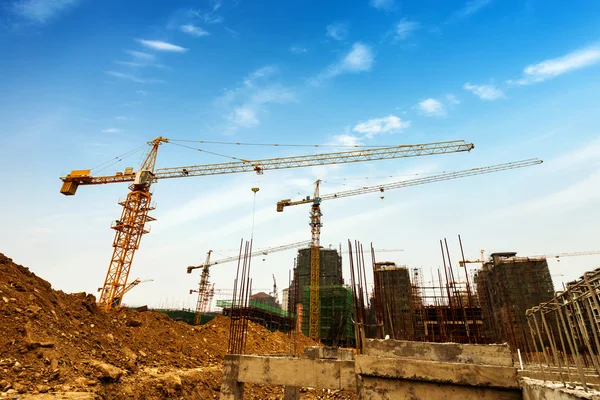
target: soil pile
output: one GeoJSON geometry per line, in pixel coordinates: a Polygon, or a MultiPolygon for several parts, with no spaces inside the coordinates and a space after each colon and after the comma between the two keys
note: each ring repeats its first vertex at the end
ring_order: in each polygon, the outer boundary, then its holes
{"type": "MultiPolygon", "coordinates": [[[[229,331],[229,320],[225,317],[218,317],[203,326],[197,327],[170,320],[167,316],[154,311],[140,312],[124,309],[105,312],[98,309],[93,295],[82,293],[69,294],[53,290],[49,283],[0,253],[0,393],[5,397],[26,399],[33,394],[39,398],[53,398],[59,394],[62,398],[83,399],[107,398],[152,399],[166,398],[213,399],[218,398],[222,375],[222,363],[227,350],[229,331]]],[[[292,345],[287,335],[277,332],[272,333],[260,325],[249,323],[246,353],[265,354],[288,353],[292,345]]],[[[283,389],[252,386],[247,389],[248,398],[267,399],[282,398],[283,389]]],[[[298,336],[300,348],[315,343],[303,336],[298,336]]]]}

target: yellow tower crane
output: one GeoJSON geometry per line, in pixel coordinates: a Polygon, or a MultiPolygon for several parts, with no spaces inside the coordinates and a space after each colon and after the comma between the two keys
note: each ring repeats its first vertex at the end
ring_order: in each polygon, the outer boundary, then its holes
{"type": "Polygon", "coordinates": [[[376,192],[383,192],[387,190],[396,189],[442,181],[495,172],[526,167],[543,163],[538,158],[470,169],[461,171],[447,173],[409,180],[349,190],[320,196],[319,192],[320,180],[316,181],[314,195],[297,201],[286,199],[277,202],[277,211],[282,212],[288,206],[312,203],[310,212],[311,242],[310,284],[309,291],[310,295],[309,332],[309,337],[314,340],[319,340],[319,320],[320,316],[319,301],[320,255],[320,233],[322,225],[321,220],[322,215],[320,205],[322,201],[376,192]]]}
{"type": "Polygon", "coordinates": [[[121,218],[110,227],[116,231],[113,246],[114,250],[98,303],[100,307],[109,310],[121,303],[135,252],[139,247],[142,235],[149,232],[144,228],[146,223],[155,219],[147,214],[155,208],[151,203],[152,195],[150,191],[151,184],[160,179],[252,172],[260,174],[269,170],[370,161],[471,151],[475,145],[462,140],[410,145],[404,145],[338,152],[257,160],[242,160],[224,163],[155,169],[159,145],[170,142],[167,138],[159,137],[148,143],[151,147],[140,169],[136,172],[129,168],[122,172],[107,176],[91,176],[91,170],[75,170],[65,176],[60,178],[63,182],[60,192],[65,195],[74,195],[79,186],[131,182],[126,200],[119,203],[123,208],[121,218]]]}
{"type": "MultiPolygon", "coordinates": [[[[198,294],[198,298],[196,307],[195,324],[199,326],[202,313],[206,312],[207,306],[211,303],[208,300],[211,292],[209,283],[210,267],[214,265],[237,261],[240,256],[233,256],[219,260],[211,261],[210,256],[212,250],[209,250],[205,263],[197,266],[187,266],[187,273],[190,274],[195,269],[202,269],[198,290],[190,290],[190,294],[197,292],[198,294]]],[[[280,246],[257,250],[251,253],[251,257],[259,255],[264,255],[301,247],[307,246],[310,242],[304,241],[280,246]]]]}

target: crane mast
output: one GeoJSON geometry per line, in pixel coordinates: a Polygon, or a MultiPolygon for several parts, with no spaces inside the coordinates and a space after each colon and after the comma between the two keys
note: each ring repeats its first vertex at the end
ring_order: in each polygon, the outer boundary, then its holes
{"type": "Polygon", "coordinates": [[[109,310],[115,306],[119,306],[125,293],[128,277],[135,252],[139,247],[142,235],[149,233],[144,227],[146,223],[155,219],[147,214],[155,207],[151,204],[152,195],[149,189],[152,183],[158,149],[161,144],[167,142],[165,138],[159,137],[148,144],[152,146],[140,169],[135,175],[133,184],[129,186],[130,191],[125,200],[119,203],[123,208],[120,219],[114,222],[111,227],[115,232],[113,243],[113,252],[108,270],[98,302],[99,307],[109,310]]]}
{"type": "Polygon", "coordinates": [[[310,214],[311,238],[310,289],[309,336],[312,340],[318,340],[320,311],[319,304],[320,244],[321,219],[322,215],[320,205],[323,200],[328,200],[375,192],[383,192],[387,190],[402,188],[441,181],[519,168],[540,164],[543,160],[535,159],[507,163],[436,175],[427,177],[356,189],[324,195],[319,194],[320,179],[315,182],[315,191],[312,198],[308,197],[298,201],[292,201],[288,199],[282,200],[277,203],[277,211],[282,212],[288,206],[312,203],[310,214]]]}
{"type": "Polygon", "coordinates": [[[320,313],[320,298],[319,294],[320,282],[320,233],[322,225],[321,220],[322,214],[320,208],[321,199],[319,193],[320,180],[315,181],[315,189],[313,197],[313,203],[311,207],[310,217],[311,235],[310,281],[309,294],[310,311],[309,314],[309,337],[315,341],[319,341],[320,313]]]}
{"type": "Polygon", "coordinates": [[[121,304],[135,252],[139,247],[142,235],[146,234],[145,223],[155,219],[147,214],[155,208],[152,204],[151,184],[160,179],[252,172],[260,174],[267,170],[350,163],[470,151],[474,148],[473,144],[460,140],[432,143],[383,147],[370,149],[256,160],[242,160],[234,162],[155,169],[158,148],[161,144],[170,142],[167,138],[159,137],[148,143],[151,148],[139,171],[135,172],[130,168],[110,176],[91,176],[91,170],[74,170],[66,176],[60,178],[63,182],[60,193],[70,196],[75,195],[79,186],[126,182],[132,182],[127,198],[119,203],[123,208],[121,218],[112,224],[111,228],[115,230],[115,237],[113,243],[113,254],[98,302],[99,306],[107,311],[121,304]]]}

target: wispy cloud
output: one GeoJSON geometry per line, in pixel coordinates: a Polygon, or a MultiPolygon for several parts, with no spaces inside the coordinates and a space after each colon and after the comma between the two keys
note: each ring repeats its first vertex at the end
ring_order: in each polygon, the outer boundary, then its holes
{"type": "Polygon", "coordinates": [[[456,13],[456,17],[462,18],[467,17],[474,14],[478,12],[487,6],[491,4],[492,0],[471,0],[467,1],[464,7],[456,13]]]}
{"type": "Polygon", "coordinates": [[[152,54],[141,52],[140,51],[126,50],[126,52],[136,58],[141,60],[150,61],[155,59],[155,56],[152,54]]]}
{"type": "Polygon", "coordinates": [[[115,117],[115,120],[124,121],[124,120],[128,120],[128,117],[124,116],[119,116],[115,117]]]}
{"type": "Polygon", "coordinates": [[[106,128],[108,129],[104,129],[100,132],[105,133],[118,133],[122,132],[122,129],[118,128],[106,128]]]}
{"type": "Polygon", "coordinates": [[[233,39],[238,39],[240,34],[239,33],[239,32],[226,26],[224,29],[231,35],[233,39]]]}
{"type": "Polygon", "coordinates": [[[360,137],[356,136],[346,133],[342,134],[332,136],[332,140],[326,143],[327,145],[345,147],[358,147],[364,144],[363,143],[360,137]]]}
{"type": "Polygon", "coordinates": [[[575,51],[560,57],[543,61],[539,63],[530,65],[525,68],[523,72],[523,77],[517,80],[509,80],[508,83],[520,85],[526,85],[541,82],[569,72],[591,66],[600,62],[600,46],[593,46],[581,50],[575,51]]]}
{"type": "Polygon", "coordinates": [[[505,96],[502,90],[493,85],[474,85],[468,82],[462,87],[466,90],[471,92],[475,95],[479,97],[480,99],[485,100],[491,101],[499,99],[506,97],[505,96]]]}
{"type": "Polygon", "coordinates": [[[291,48],[290,46],[290,52],[294,53],[295,54],[303,54],[308,52],[308,50],[307,48],[301,47],[292,46],[291,48]]]}
{"type": "Polygon", "coordinates": [[[393,10],[396,6],[396,4],[395,0],[370,0],[369,3],[371,6],[377,9],[387,11],[393,10]]]}
{"type": "Polygon", "coordinates": [[[448,104],[455,105],[460,104],[460,102],[458,98],[455,95],[451,94],[447,94],[446,93],[445,98],[448,104]]]}
{"type": "Polygon", "coordinates": [[[377,134],[398,131],[402,129],[410,127],[410,121],[403,121],[398,117],[393,115],[389,115],[382,118],[376,118],[361,122],[355,125],[352,130],[354,132],[365,134],[365,137],[371,139],[377,134]]]}
{"type": "Polygon", "coordinates": [[[407,19],[408,18],[404,18],[396,24],[394,32],[394,39],[399,41],[408,39],[412,34],[415,31],[420,28],[420,23],[416,21],[412,21],[407,19]]]}
{"type": "Polygon", "coordinates": [[[267,107],[272,104],[283,104],[295,101],[296,97],[295,91],[278,83],[273,80],[279,70],[273,65],[268,65],[257,69],[248,74],[242,81],[242,84],[235,88],[226,90],[224,94],[217,99],[217,106],[223,109],[226,122],[225,132],[231,133],[241,128],[250,128],[260,125],[262,116],[267,112],[267,107]]]}
{"type": "Polygon", "coordinates": [[[58,17],[62,13],[67,11],[74,6],[81,2],[79,0],[18,0],[13,2],[10,8],[14,14],[30,22],[38,24],[45,24],[58,17]]]}
{"type": "Polygon", "coordinates": [[[159,51],[171,52],[175,52],[182,53],[189,50],[183,47],[166,42],[162,41],[151,40],[137,39],[137,41],[146,47],[159,51]]]}
{"type": "Polygon", "coordinates": [[[210,0],[210,4],[213,12],[219,10],[217,9],[221,8],[222,4],[221,0],[210,0]]]}
{"type": "Polygon", "coordinates": [[[422,114],[426,116],[431,116],[440,117],[446,115],[446,109],[443,103],[433,98],[429,98],[422,101],[417,104],[417,108],[422,114]]]}
{"type": "Polygon", "coordinates": [[[349,34],[349,26],[347,23],[337,22],[332,24],[331,24],[326,27],[326,36],[337,41],[345,40],[349,34]]]}
{"type": "Polygon", "coordinates": [[[116,78],[130,80],[137,83],[163,83],[163,81],[158,79],[146,79],[140,78],[135,75],[120,72],[116,71],[105,71],[105,74],[116,78]]]}
{"type": "Polygon", "coordinates": [[[206,36],[210,35],[210,33],[202,28],[198,26],[196,26],[192,24],[184,24],[186,25],[182,25],[178,28],[183,32],[186,33],[192,36],[199,37],[206,36]]]}
{"type": "Polygon", "coordinates": [[[310,79],[309,82],[314,85],[321,85],[325,80],[330,79],[339,75],[349,73],[358,73],[368,71],[372,68],[375,58],[371,47],[360,42],[355,42],[349,52],[339,61],[329,66],[316,76],[310,79]]]}

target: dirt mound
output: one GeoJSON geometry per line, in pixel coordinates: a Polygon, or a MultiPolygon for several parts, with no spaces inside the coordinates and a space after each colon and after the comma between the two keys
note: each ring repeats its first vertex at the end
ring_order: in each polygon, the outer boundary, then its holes
{"type": "MultiPolygon", "coordinates": [[[[170,320],[167,316],[153,311],[141,312],[125,309],[104,312],[98,309],[93,295],[82,293],[69,294],[53,290],[49,283],[0,253],[0,325],[2,329],[0,337],[0,391],[16,397],[19,393],[42,394],[60,393],[66,398],[125,398],[136,399],[173,398],[206,399],[218,398],[223,358],[227,351],[230,321],[225,317],[218,317],[203,326],[197,327],[170,320]]],[[[280,332],[273,333],[259,325],[250,322],[248,331],[247,352],[261,354],[288,353],[292,347],[288,336],[280,332]]],[[[283,391],[276,388],[251,387],[247,392],[250,398],[281,398],[283,391]]],[[[300,346],[315,345],[307,337],[299,336],[300,346]]]]}

